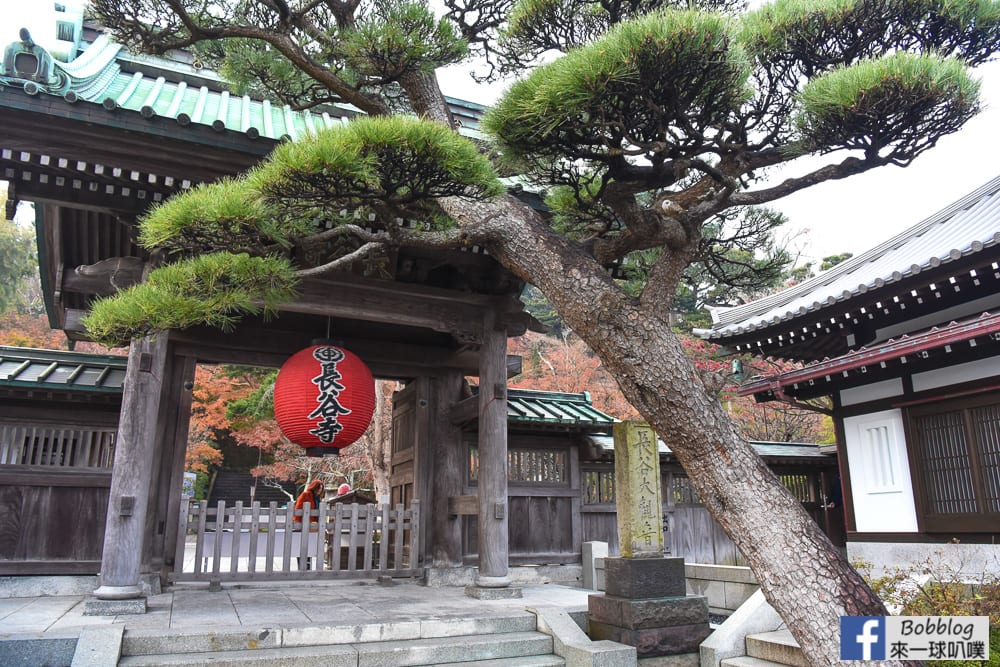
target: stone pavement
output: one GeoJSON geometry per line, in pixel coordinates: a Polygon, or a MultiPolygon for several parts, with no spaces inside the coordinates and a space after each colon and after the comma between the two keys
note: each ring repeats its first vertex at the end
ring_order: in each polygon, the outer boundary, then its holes
{"type": "Polygon", "coordinates": [[[553,584],[523,586],[523,598],[485,601],[468,597],[462,587],[429,587],[408,581],[386,585],[370,582],[270,582],[266,584],[227,584],[219,592],[209,592],[205,585],[174,585],[169,591],[148,598],[148,613],[142,615],[88,616],[83,615],[85,595],[0,599],[0,639],[78,637],[84,627],[120,624],[128,631],[156,632],[223,631],[283,627],[301,627],[315,624],[332,625],[352,625],[399,622],[440,618],[487,618],[503,616],[530,608],[558,607],[572,613],[587,611],[587,597],[595,591],[553,584]]]}

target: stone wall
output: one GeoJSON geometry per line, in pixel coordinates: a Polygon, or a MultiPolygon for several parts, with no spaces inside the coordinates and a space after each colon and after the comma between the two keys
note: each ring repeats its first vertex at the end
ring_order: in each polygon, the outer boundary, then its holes
{"type": "Polygon", "coordinates": [[[748,567],[689,563],[685,565],[685,571],[687,583],[687,594],[692,595],[701,595],[707,598],[710,612],[715,614],[730,615],[758,590],[759,586],[753,574],[748,567]]]}

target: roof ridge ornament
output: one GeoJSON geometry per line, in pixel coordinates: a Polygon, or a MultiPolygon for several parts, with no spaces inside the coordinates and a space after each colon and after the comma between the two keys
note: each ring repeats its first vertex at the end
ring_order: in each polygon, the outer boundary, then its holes
{"type": "Polygon", "coordinates": [[[47,50],[34,42],[27,28],[23,27],[19,31],[19,41],[12,42],[5,48],[0,73],[0,86],[9,86],[20,85],[28,95],[37,95],[40,91],[59,96],[69,90],[70,79],[56,64],[55,60],[47,50]]]}

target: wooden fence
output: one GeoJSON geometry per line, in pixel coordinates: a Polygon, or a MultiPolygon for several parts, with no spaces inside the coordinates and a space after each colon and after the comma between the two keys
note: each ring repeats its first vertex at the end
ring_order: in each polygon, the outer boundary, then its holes
{"type": "Polygon", "coordinates": [[[178,543],[173,580],[180,581],[360,578],[384,575],[400,577],[419,576],[419,501],[413,501],[410,507],[366,504],[322,504],[314,510],[307,504],[303,510],[295,510],[293,506],[278,508],[274,501],[264,508],[257,501],[247,508],[240,502],[229,508],[222,500],[213,508],[203,502],[184,501],[180,514],[178,543]],[[184,537],[193,536],[193,550],[184,537]]]}
{"type": "Polygon", "coordinates": [[[88,425],[84,423],[47,425],[39,421],[23,420],[16,423],[0,423],[0,575],[53,575],[94,574],[99,573],[110,485],[116,427],[106,425],[88,425]]]}

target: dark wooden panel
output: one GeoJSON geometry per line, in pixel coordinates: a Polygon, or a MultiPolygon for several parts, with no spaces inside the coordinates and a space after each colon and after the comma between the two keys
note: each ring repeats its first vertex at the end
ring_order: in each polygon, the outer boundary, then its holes
{"type": "Polygon", "coordinates": [[[42,560],[32,561],[10,561],[0,560],[0,576],[31,575],[94,575],[99,574],[101,564],[99,560],[75,561],[62,561],[58,560],[46,561],[42,560]]]}
{"type": "Polygon", "coordinates": [[[80,488],[74,487],[0,486],[0,560],[33,561],[63,560],[82,561],[99,560],[101,556],[109,491],[107,487],[80,488]]]}
{"type": "Polygon", "coordinates": [[[111,480],[111,470],[80,468],[61,468],[50,466],[0,466],[0,487],[7,486],[68,487],[95,488],[110,488],[111,480]]]}
{"type": "Polygon", "coordinates": [[[711,537],[713,542],[714,554],[714,563],[720,565],[738,565],[742,564],[742,558],[734,543],[730,540],[728,536],[716,522],[712,521],[711,523],[713,530],[711,537]]]}
{"type": "Polygon", "coordinates": [[[607,542],[609,546],[609,555],[616,555],[620,553],[617,534],[617,514],[613,511],[590,511],[586,508],[582,514],[583,534],[582,541],[598,541],[607,542]]]}
{"type": "Polygon", "coordinates": [[[448,515],[474,515],[478,514],[478,498],[474,495],[464,495],[462,496],[452,496],[447,499],[448,515]]]}

